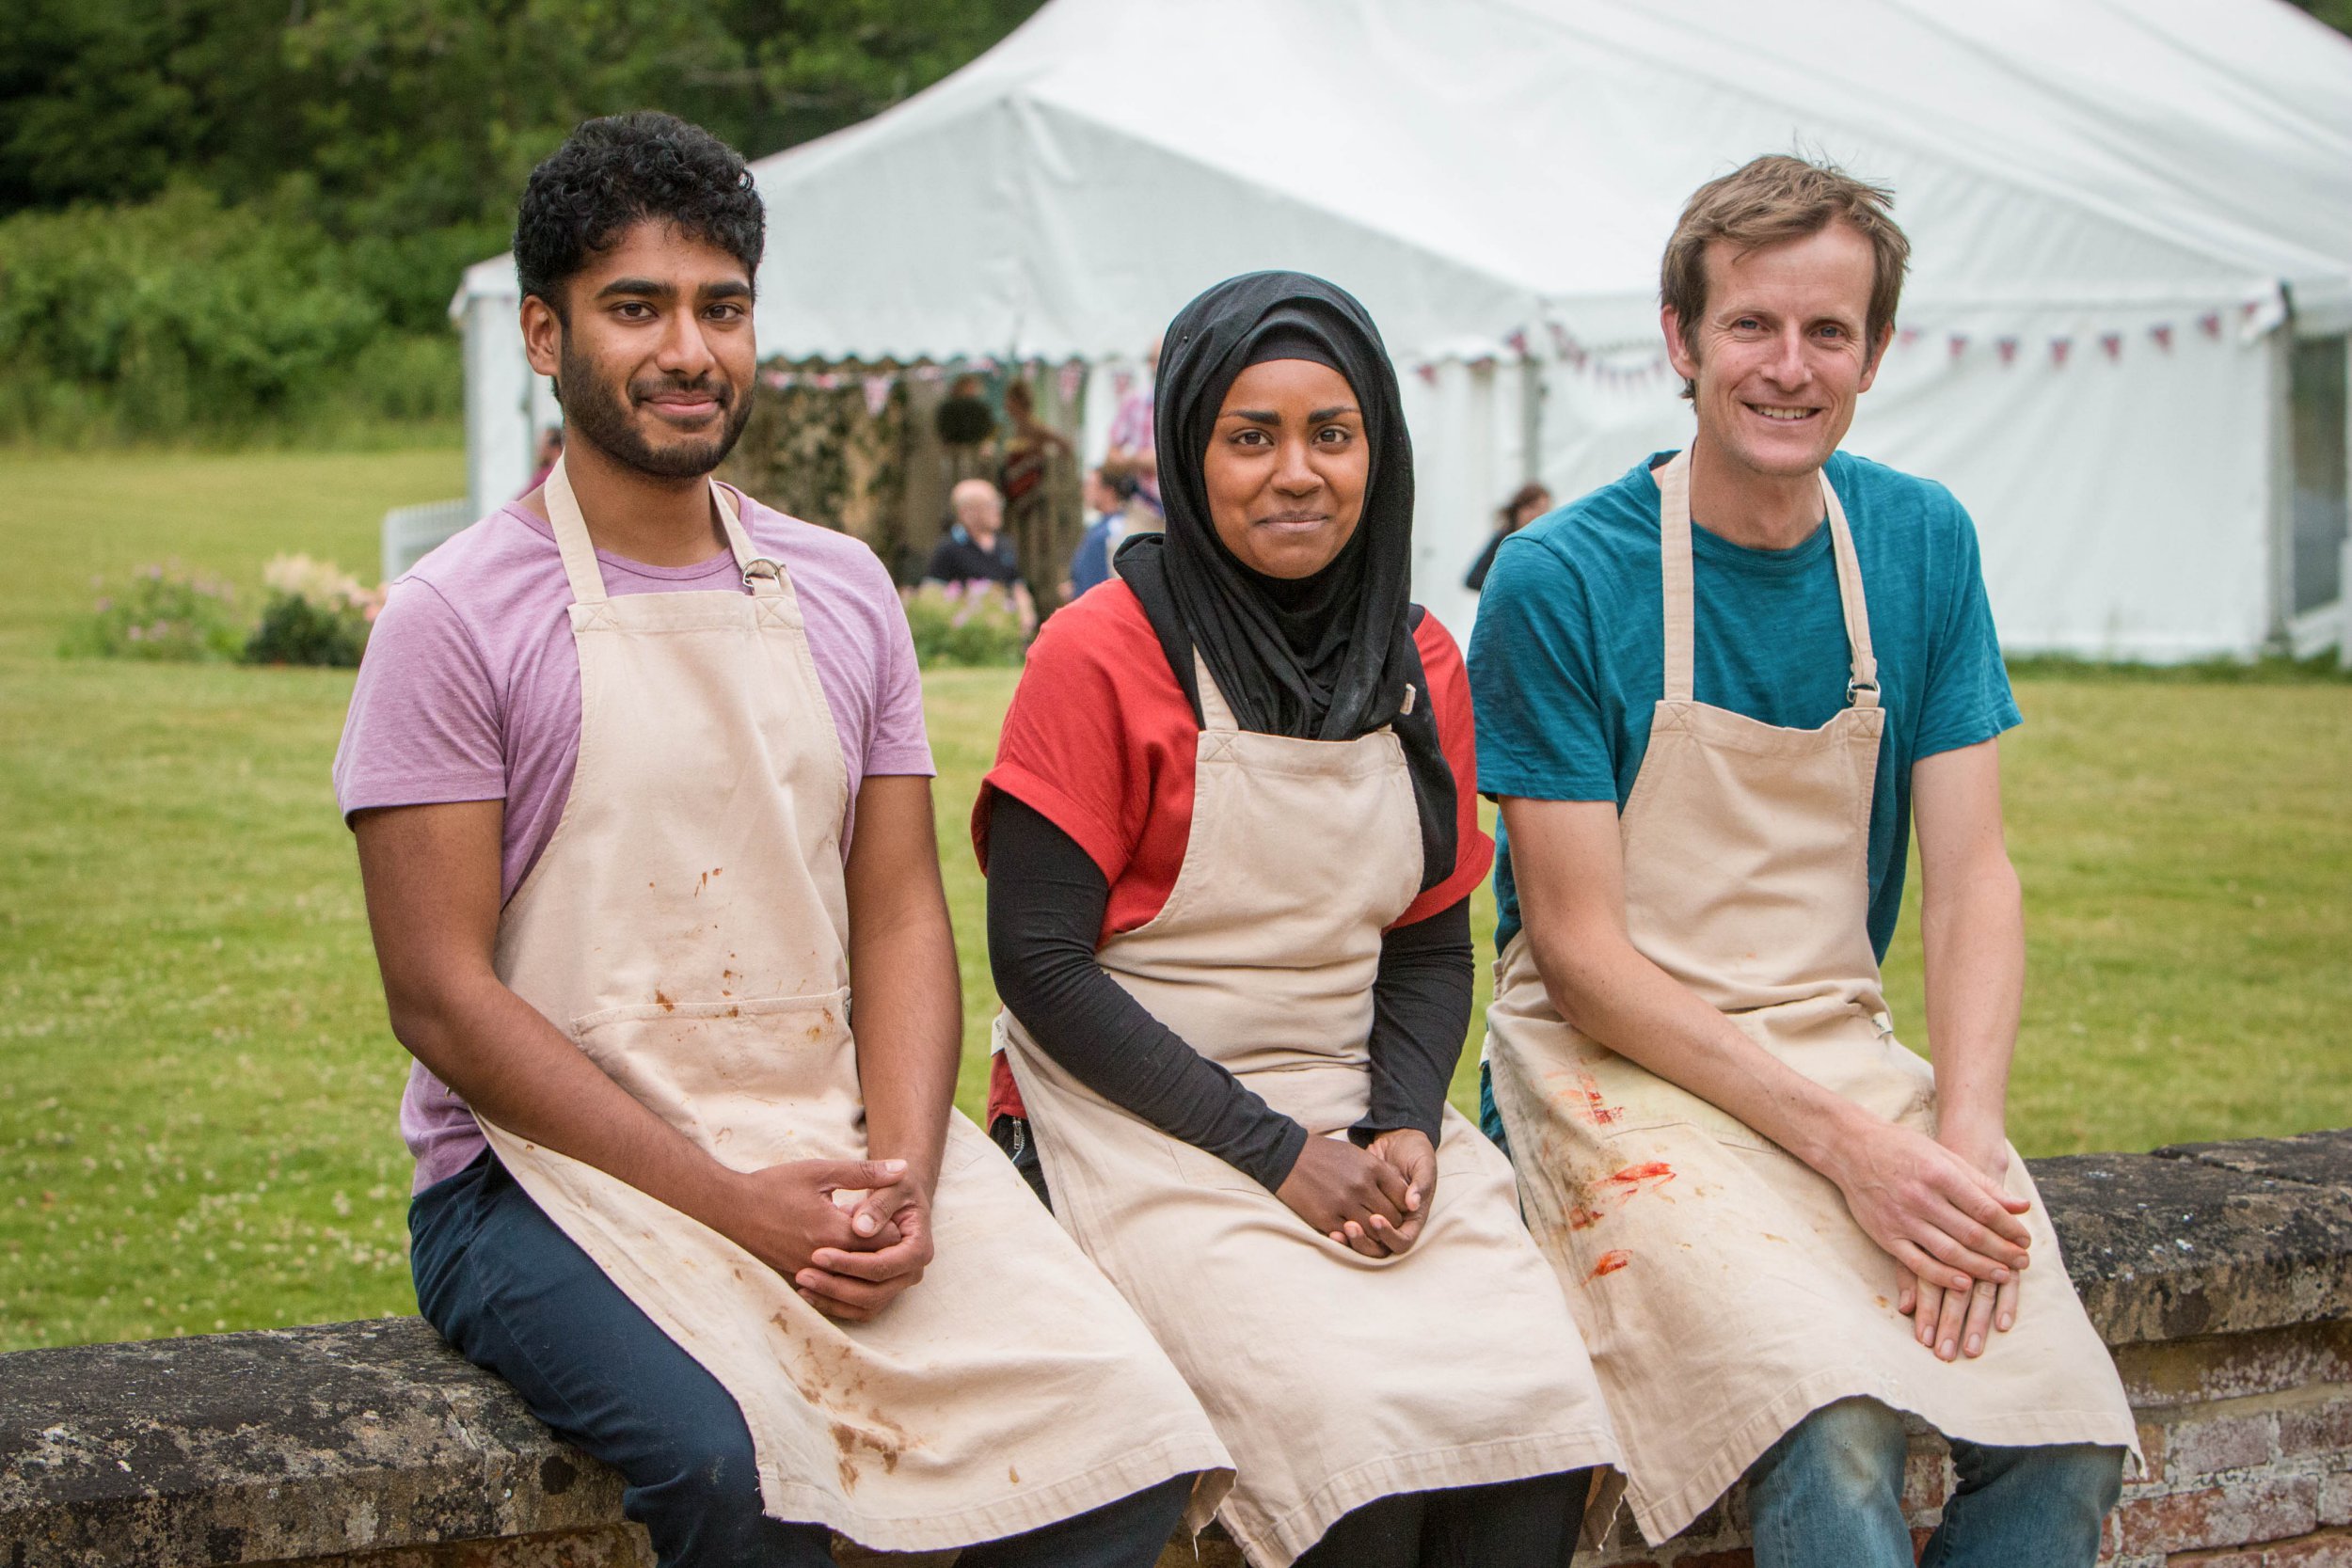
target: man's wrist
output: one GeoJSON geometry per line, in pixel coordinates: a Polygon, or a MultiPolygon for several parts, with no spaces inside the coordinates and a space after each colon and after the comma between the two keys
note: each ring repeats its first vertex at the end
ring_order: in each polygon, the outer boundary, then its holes
{"type": "Polygon", "coordinates": [[[720,1233],[731,1235],[730,1223],[742,1207],[739,1193],[743,1175],[705,1155],[688,1178],[687,1190],[671,1202],[671,1206],[720,1233]]]}
{"type": "Polygon", "coordinates": [[[1999,1108],[1963,1107],[1939,1107],[1936,1141],[1979,1164],[1997,1158],[2006,1161],[2007,1144],[2004,1115],[1999,1108]]]}
{"type": "Polygon", "coordinates": [[[1830,1095],[1820,1114],[1807,1118],[1803,1128],[1807,1136],[1802,1145],[1788,1145],[1789,1152],[1808,1166],[1842,1187],[1848,1161],[1865,1145],[1871,1131],[1883,1124],[1841,1096],[1830,1095]]]}
{"type": "Polygon", "coordinates": [[[905,1162],[906,1169],[899,1180],[900,1185],[911,1186],[918,1190],[927,1201],[935,1196],[944,1157],[942,1148],[934,1142],[924,1148],[897,1147],[885,1141],[869,1141],[867,1158],[874,1161],[898,1160],[905,1162]]]}

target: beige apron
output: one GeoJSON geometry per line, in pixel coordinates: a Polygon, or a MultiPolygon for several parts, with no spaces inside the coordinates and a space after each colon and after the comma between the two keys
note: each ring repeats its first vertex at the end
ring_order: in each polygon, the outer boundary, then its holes
{"type": "MultiPolygon", "coordinates": [[[[624,1087],[723,1164],[742,1171],[803,1158],[862,1160],[867,1153],[850,1004],[841,836],[848,801],[846,768],[791,585],[776,562],[755,559],[725,491],[713,492],[750,593],[685,592],[610,597],[561,462],[546,483],[547,503],[572,590],[583,715],[575,780],[556,833],[500,922],[496,972],[624,1087]]],[[[755,1439],[767,1513],[826,1525],[873,1548],[919,1551],[993,1539],[1064,1519],[1184,1472],[1204,1471],[1204,1515],[1230,1463],[1198,1404],[1133,1312],[1052,1222],[1010,1165],[968,1119],[951,1112],[933,1215],[936,1256],[923,1278],[868,1324],[839,1324],[808,1307],[787,1280],[723,1236],[596,1168],[484,1123],[485,1135],[525,1190],[637,1305],[734,1394],[755,1439]]]]}
{"type": "MultiPolygon", "coordinates": [[[[1677,1532],[1804,1416],[1839,1398],[1866,1395],[1918,1415],[1946,1433],[1987,1444],[2137,1443],[2119,1377],[2071,1287],[2032,1180],[2012,1149],[2008,1189],[2029,1199],[2030,1256],[2014,1330],[1994,1335],[1981,1360],[1937,1361],[1895,1308],[1899,1270],[1853,1221],[1837,1187],[1733,1117],[1572,1029],[1550,1005],[1523,933],[1501,955],[1487,1045],[1492,1079],[1535,1236],[1566,1285],[1626,1444],[1631,1508],[1651,1543],[1677,1532]]],[[[1867,928],[1868,830],[1883,724],[1859,566],[1839,499],[1821,480],[1852,663],[1848,706],[1820,730],[1785,729],[1692,701],[1692,588],[1687,451],[1660,470],[1665,617],[1664,696],[1621,825],[1628,927],[1635,947],[1792,1068],[1882,1117],[1933,1133],[1933,1069],[1894,1038],[1867,928]]]]}
{"type": "MultiPolygon", "coordinates": [[[[1351,1509],[1392,1493],[1495,1482],[1615,1462],[1616,1447],[1600,1393],[1560,1292],[1519,1221],[1508,1162],[1456,1111],[1445,1111],[1434,1207],[1417,1244],[1400,1258],[1367,1259],[1314,1231],[1262,1185],[1218,1158],[1162,1132],[1086,1088],[1039,1049],[1010,1014],[999,1014],[998,1039],[1009,1052],[1059,1218],[1138,1310],[1202,1401],[1238,1467],[1220,1517],[1256,1564],[1281,1568],[1351,1509]]],[[[1177,883],[1155,919],[1104,944],[1097,960],[1156,1018],[1314,1134],[1344,1133],[1367,1111],[1373,997],[1382,930],[1411,903],[1422,879],[1418,813],[1400,742],[1386,729],[1343,744],[1241,732],[1204,665],[1192,827],[1177,883]]]]}

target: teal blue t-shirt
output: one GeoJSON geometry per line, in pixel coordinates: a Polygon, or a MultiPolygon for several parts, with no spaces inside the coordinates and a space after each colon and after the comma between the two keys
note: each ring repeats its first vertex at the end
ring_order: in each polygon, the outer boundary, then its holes
{"type": "MultiPolygon", "coordinates": [[[[1475,713],[1479,788],[1486,796],[1626,803],[1643,760],[1664,673],[1658,487],[1651,468],[1671,454],[1659,454],[1616,481],[1534,522],[1502,543],[1485,590],[1468,654],[1475,713]]],[[[1854,536],[1887,722],[1878,765],[1868,852],[1870,941],[1883,959],[1900,909],[1909,831],[1911,767],[1921,758],[1981,742],[2020,722],[1995,638],[1972,520],[1943,486],[1840,451],[1826,466],[1854,536]]],[[[1788,551],[1748,549],[1709,531],[1696,517],[1693,537],[1695,700],[1785,728],[1818,728],[1843,707],[1851,666],[1827,524],[1788,551]]],[[[1506,837],[1497,834],[1498,948],[1518,932],[1520,921],[1506,837]]]]}

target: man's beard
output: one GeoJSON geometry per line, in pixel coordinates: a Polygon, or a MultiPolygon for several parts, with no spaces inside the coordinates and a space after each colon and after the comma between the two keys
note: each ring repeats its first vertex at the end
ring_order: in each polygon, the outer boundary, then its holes
{"type": "Polygon", "coordinates": [[[587,359],[576,356],[566,333],[562,345],[558,390],[569,435],[585,439],[617,462],[653,477],[685,481],[706,476],[721,464],[738,441],[751,413],[751,398],[715,376],[686,380],[663,376],[617,386],[598,380],[587,359]],[[649,443],[630,420],[634,404],[664,391],[692,391],[714,398],[720,407],[721,429],[704,438],[686,438],[660,448],[649,443]]]}

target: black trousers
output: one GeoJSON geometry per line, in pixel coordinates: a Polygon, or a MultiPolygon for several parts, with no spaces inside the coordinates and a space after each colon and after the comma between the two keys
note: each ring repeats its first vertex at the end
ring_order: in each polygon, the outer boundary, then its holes
{"type": "MultiPolygon", "coordinates": [[[[661,1568],[823,1568],[833,1562],[829,1531],[818,1525],[777,1520],[763,1514],[751,1435],[732,1395],[666,1335],[534,1204],[493,1156],[485,1154],[466,1170],[417,1195],[411,1203],[412,1264],[421,1313],[459,1353],[513,1386],[533,1414],[567,1441],[622,1472],[624,1513],[645,1526],[661,1568]]],[[[1150,1568],[1175,1529],[1192,1487],[1186,1475],[1036,1531],[965,1548],[959,1568],[1150,1568]]]]}
{"type": "MultiPolygon", "coordinates": [[[[1483,1486],[1393,1495],[1349,1513],[1296,1562],[1301,1568],[1567,1568],[1579,1539],[1590,1472],[1578,1470],[1483,1486]]],[[[1049,1209],[1052,1201],[1028,1122],[1002,1115],[991,1122],[990,1134],[1049,1209]]]]}
{"type": "Polygon", "coordinates": [[[1591,1472],[1579,1470],[1494,1484],[1395,1495],[1377,1499],[1346,1514],[1296,1561],[1296,1568],[1569,1568],[1581,1528],[1591,1472]]]}

